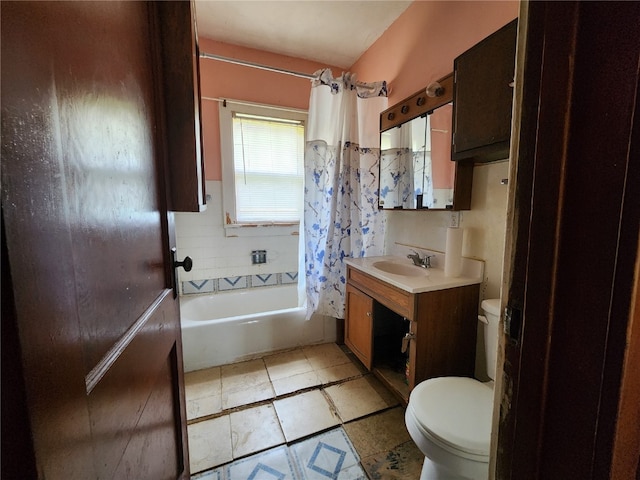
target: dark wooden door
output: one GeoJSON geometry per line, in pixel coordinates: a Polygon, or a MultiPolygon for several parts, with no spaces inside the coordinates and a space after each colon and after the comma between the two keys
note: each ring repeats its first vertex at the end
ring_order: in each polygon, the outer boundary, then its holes
{"type": "Polygon", "coordinates": [[[506,341],[502,398],[500,404],[496,479],[579,479],[638,478],[640,400],[638,387],[625,386],[622,379],[638,378],[638,356],[628,352],[638,352],[638,312],[633,310],[638,281],[634,274],[638,260],[640,210],[640,111],[638,107],[640,70],[640,3],[636,2],[530,2],[520,20],[526,36],[522,79],[521,121],[517,139],[517,163],[513,212],[513,234],[509,241],[511,271],[508,280],[509,335],[506,341]]]}
{"type": "Polygon", "coordinates": [[[178,300],[174,296],[170,251],[173,229],[171,213],[167,209],[163,108],[160,96],[157,12],[146,2],[2,2],[2,215],[6,239],[3,243],[3,347],[13,339],[16,353],[8,366],[3,362],[3,390],[14,386],[5,384],[5,367],[15,371],[17,399],[24,398],[27,413],[20,415],[19,401],[5,405],[3,396],[3,478],[82,479],[166,479],[189,478],[178,300]],[[29,430],[22,457],[5,457],[5,424],[17,431],[29,430]],[[5,324],[13,334],[5,339],[5,324]],[[5,310],[5,297],[12,300],[5,310]]]}

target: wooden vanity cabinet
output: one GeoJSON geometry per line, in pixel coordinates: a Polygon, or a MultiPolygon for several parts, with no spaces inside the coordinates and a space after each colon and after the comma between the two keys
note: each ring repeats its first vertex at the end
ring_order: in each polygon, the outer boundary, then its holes
{"type": "Polygon", "coordinates": [[[454,59],[454,99],[452,153],[452,160],[460,160],[471,159],[475,162],[487,162],[508,158],[511,132],[513,86],[515,71],[515,62],[517,23],[516,19],[454,59]]]}
{"type": "Polygon", "coordinates": [[[370,370],[372,369],[373,349],[373,316],[374,302],[372,298],[350,285],[346,285],[346,292],[345,336],[344,339],[345,343],[362,363],[370,370]]]}
{"type": "Polygon", "coordinates": [[[474,372],[477,324],[477,310],[479,295],[479,284],[414,294],[407,292],[348,265],[347,272],[345,327],[345,343],[362,362],[370,370],[406,403],[410,392],[420,381],[439,376],[473,376],[474,372]],[[414,335],[409,344],[407,378],[404,369],[397,365],[389,366],[381,352],[391,349],[399,353],[403,333],[396,333],[403,328],[414,335]],[[387,337],[375,335],[381,330],[396,332],[387,337]]]}

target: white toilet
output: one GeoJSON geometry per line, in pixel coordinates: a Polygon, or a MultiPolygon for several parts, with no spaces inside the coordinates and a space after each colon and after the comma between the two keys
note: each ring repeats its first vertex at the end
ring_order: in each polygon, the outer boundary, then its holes
{"type": "MultiPolygon", "coordinates": [[[[421,480],[488,479],[488,473],[490,442],[493,405],[493,382],[483,383],[473,378],[459,377],[440,377],[427,380],[417,385],[411,393],[405,416],[406,427],[413,440],[425,456],[421,476],[421,480]]],[[[485,315],[477,317],[484,323],[485,350],[488,376],[493,380],[495,375],[498,341],[498,330],[500,303],[499,298],[482,301],[481,307],[485,315]]]]}

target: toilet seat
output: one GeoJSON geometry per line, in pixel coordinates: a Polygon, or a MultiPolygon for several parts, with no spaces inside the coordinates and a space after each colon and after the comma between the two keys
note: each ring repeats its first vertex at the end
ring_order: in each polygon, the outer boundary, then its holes
{"type": "Polygon", "coordinates": [[[442,448],[457,456],[481,462],[489,462],[490,439],[493,405],[493,391],[491,387],[471,378],[461,377],[441,377],[425,381],[416,386],[411,393],[407,409],[416,421],[417,426],[423,435],[442,448]]]}

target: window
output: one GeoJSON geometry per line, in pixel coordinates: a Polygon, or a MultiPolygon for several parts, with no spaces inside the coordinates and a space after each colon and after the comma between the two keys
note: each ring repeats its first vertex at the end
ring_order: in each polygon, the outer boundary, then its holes
{"type": "Polygon", "coordinates": [[[303,187],[304,132],[306,117],[306,112],[227,101],[226,106],[220,104],[220,121],[223,179],[223,203],[226,226],[233,228],[245,225],[264,225],[297,224],[301,218],[303,187]]]}

